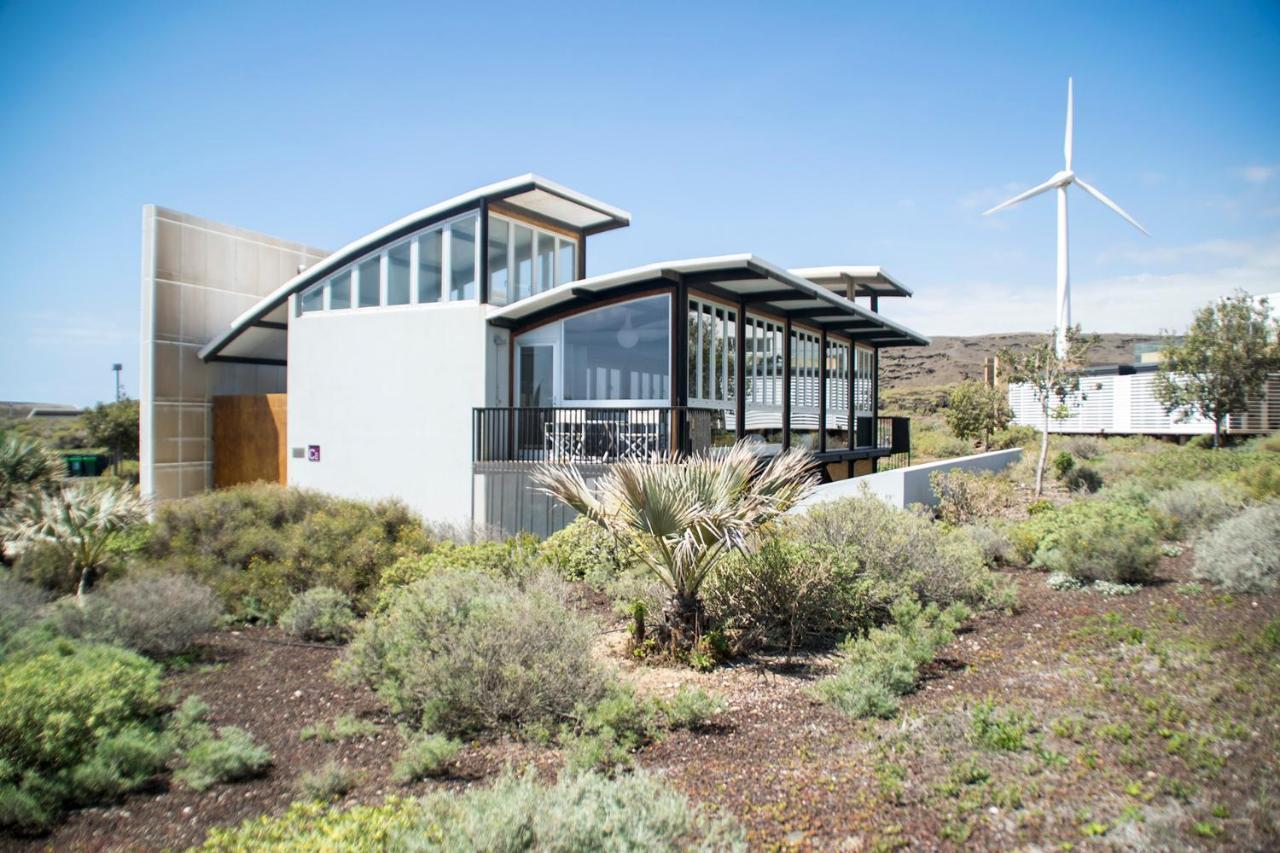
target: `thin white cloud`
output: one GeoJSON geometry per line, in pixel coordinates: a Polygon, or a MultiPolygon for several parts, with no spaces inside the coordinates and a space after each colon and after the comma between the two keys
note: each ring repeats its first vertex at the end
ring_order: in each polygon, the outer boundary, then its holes
{"type": "Polygon", "coordinates": [[[29,344],[62,346],[75,345],[111,345],[137,342],[137,328],[126,327],[109,319],[88,315],[78,315],[55,312],[30,312],[20,316],[20,325],[27,328],[26,340],[29,344]]]}
{"type": "Polygon", "coordinates": [[[969,193],[961,197],[958,202],[961,207],[968,209],[979,209],[986,210],[1016,195],[1020,192],[1029,188],[1035,184],[1022,185],[1016,182],[1009,182],[998,186],[989,186],[969,193]]]}
{"type": "MultiPolygon", "coordinates": [[[[1091,332],[1125,332],[1151,334],[1185,328],[1197,307],[1239,289],[1255,295],[1280,292],[1280,246],[1275,239],[1262,242],[1214,241],[1149,251],[1150,267],[1194,265],[1206,258],[1218,261],[1204,269],[1172,268],[1072,282],[1072,320],[1091,332]]],[[[991,282],[956,283],[935,287],[924,284],[917,288],[915,297],[889,308],[890,315],[927,335],[967,335],[1004,332],[1049,330],[1053,324],[1054,286],[1048,281],[1022,286],[991,282]]]]}
{"type": "Polygon", "coordinates": [[[1238,169],[1239,176],[1249,183],[1259,185],[1268,183],[1280,174],[1280,166],[1272,165],[1255,164],[1238,169]]]}

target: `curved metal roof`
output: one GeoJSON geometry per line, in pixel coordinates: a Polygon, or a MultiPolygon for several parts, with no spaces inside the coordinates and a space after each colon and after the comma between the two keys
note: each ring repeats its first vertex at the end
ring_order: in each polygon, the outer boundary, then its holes
{"type": "Polygon", "coordinates": [[[288,298],[362,256],[438,221],[479,206],[482,201],[501,200],[506,206],[517,208],[539,218],[587,235],[630,225],[629,213],[542,177],[529,173],[482,187],[454,197],[401,218],[344,246],[318,263],[302,271],[233,322],[226,330],[200,349],[201,360],[240,359],[283,361],[286,347],[288,298]]]}

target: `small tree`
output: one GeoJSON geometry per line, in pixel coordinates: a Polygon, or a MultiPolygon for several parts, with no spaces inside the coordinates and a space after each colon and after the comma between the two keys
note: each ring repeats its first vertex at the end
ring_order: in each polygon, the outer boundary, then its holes
{"type": "Polygon", "coordinates": [[[1280,326],[1269,320],[1269,305],[1266,299],[1255,301],[1244,291],[1198,309],[1187,333],[1180,343],[1166,337],[1166,347],[1154,381],[1154,393],[1168,413],[1179,412],[1181,419],[1196,413],[1214,422],[1214,447],[1220,447],[1223,424],[1231,413],[1245,411],[1249,398],[1261,396],[1267,373],[1280,368],[1280,326]]]}
{"type": "Polygon", "coordinates": [[[148,504],[127,486],[95,484],[71,484],[51,492],[33,494],[7,511],[2,520],[7,538],[12,538],[20,550],[36,543],[46,544],[62,557],[73,577],[78,577],[77,597],[82,603],[85,594],[91,590],[108,556],[108,547],[114,535],[130,526],[145,521],[148,504]]]}
{"type": "Polygon", "coordinates": [[[1080,377],[1088,350],[1100,339],[1095,335],[1084,336],[1078,326],[1068,328],[1066,336],[1067,350],[1064,356],[1058,356],[1055,345],[1056,330],[1040,343],[1017,350],[1001,350],[1000,361],[1007,366],[1008,382],[1029,385],[1040,407],[1042,437],[1036,472],[1035,496],[1040,497],[1043,491],[1044,472],[1048,453],[1049,422],[1051,418],[1059,419],[1068,416],[1067,400],[1076,395],[1085,400],[1085,395],[1080,392],[1080,377]]]}
{"type": "Polygon", "coordinates": [[[754,545],[754,532],[801,501],[817,483],[811,456],[795,448],[777,456],[761,471],[759,459],[748,442],[739,442],[726,453],[696,454],[684,461],[625,461],[612,464],[593,490],[574,466],[545,465],[536,472],[535,481],[544,493],[558,499],[609,531],[623,548],[629,546],[671,593],[658,632],[659,641],[676,652],[689,651],[700,637],[705,623],[701,586],[718,562],[731,551],[748,552],[754,545]]]}
{"type": "Polygon", "coordinates": [[[83,415],[90,445],[105,447],[112,451],[113,465],[117,474],[121,459],[136,459],[139,455],[140,412],[138,400],[125,398],[114,402],[98,404],[83,415]]]}
{"type": "Polygon", "coordinates": [[[945,419],[952,432],[958,437],[967,441],[982,440],[983,450],[989,450],[991,436],[995,431],[1005,428],[1014,416],[1008,402],[1006,392],[999,386],[991,387],[976,381],[969,380],[959,384],[949,392],[945,419]]]}

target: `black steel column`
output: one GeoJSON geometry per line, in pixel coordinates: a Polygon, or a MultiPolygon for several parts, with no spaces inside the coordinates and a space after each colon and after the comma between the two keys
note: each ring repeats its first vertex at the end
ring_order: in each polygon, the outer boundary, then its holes
{"type": "Polygon", "coordinates": [[[735,385],[736,408],[735,415],[735,439],[741,441],[745,436],[746,432],[745,422],[746,418],[746,324],[747,320],[746,315],[747,303],[743,300],[738,303],[738,320],[736,330],[736,352],[737,350],[735,385]]]}
{"type": "Polygon", "coordinates": [[[477,239],[479,246],[478,287],[479,303],[486,304],[489,300],[489,266],[488,243],[489,224],[488,207],[488,198],[481,198],[479,212],[479,225],[477,239]]]}
{"type": "Polygon", "coordinates": [[[792,379],[791,372],[792,364],[791,321],[789,316],[784,321],[784,343],[782,372],[783,376],[782,391],[782,447],[784,451],[789,449],[791,444],[791,385],[792,379]]]}
{"type": "Polygon", "coordinates": [[[677,279],[673,289],[671,319],[672,363],[671,367],[672,447],[681,454],[686,453],[688,404],[688,352],[689,314],[687,285],[682,277],[677,279]]]}
{"type": "Polygon", "coordinates": [[[827,332],[824,327],[820,332],[820,351],[818,407],[819,405],[818,422],[819,437],[818,444],[819,452],[825,452],[827,448],[826,428],[827,390],[827,349],[828,343],[827,332]]]}

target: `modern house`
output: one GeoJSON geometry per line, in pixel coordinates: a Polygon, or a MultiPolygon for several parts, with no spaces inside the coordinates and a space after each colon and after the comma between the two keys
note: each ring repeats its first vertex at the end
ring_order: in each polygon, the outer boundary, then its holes
{"type": "Polygon", "coordinates": [[[161,500],[245,480],[268,479],[360,498],[399,497],[430,519],[481,523],[546,533],[568,521],[563,512],[529,488],[528,475],[539,462],[577,463],[590,476],[616,460],[686,454],[749,439],[763,458],[795,445],[813,451],[831,481],[905,462],[910,450],[907,420],[878,416],[878,351],[886,347],[925,345],[927,339],[880,314],[880,298],[910,296],[910,291],[878,267],[838,266],[787,270],[749,254],[669,261],[601,275],[586,273],[590,238],[631,223],[627,212],[532,174],[471,191],[395,221],[331,253],[155,207],[143,210],[142,487],[161,500]]]}

